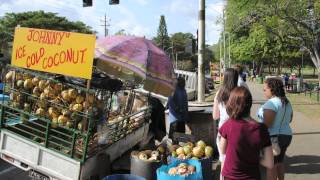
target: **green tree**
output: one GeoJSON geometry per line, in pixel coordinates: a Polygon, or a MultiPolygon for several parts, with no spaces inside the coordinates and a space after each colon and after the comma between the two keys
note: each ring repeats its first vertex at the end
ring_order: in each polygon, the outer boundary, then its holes
{"type": "Polygon", "coordinates": [[[22,27],[36,28],[56,30],[85,33],[92,34],[93,32],[90,27],[79,21],[73,22],[68,20],[64,17],[57,16],[57,13],[46,12],[42,11],[28,11],[30,12],[14,13],[6,13],[5,16],[0,19],[0,44],[2,48],[8,47],[7,44],[13,40],[14,29],[19,25],[22,27]]]}
{"type": "Polygon", "coordinates": [[[166,22],[165,20],[165,16],[163,15],[161,15],[158,29],[157,34],[157,35],[154,39],[154,41],[157,45],[163,49],[166,49],[170,47],[170,39],[168,35],[166,22]]]}
{"type": "Polygon", "coordinates": [[[120,30],[115,33],[115,35],[128,35],[128,33],[125,33],[127,32],[123,29],[120,30]]]}
{"type": "Polygon", "coordinates": [[[260,54],[254,51],[253,55],[261,61],[266,61],[270,64],[277,63],[278,73],[282,64],[293,65],[301,55],[303,52],[299,52],[299,49],[304,49],[310,56],[310,58],[318,71],[319,83],[320,86],[320,1],[310,0],[306,1],[296,0],[246,0],[242,1],[234,0],[229,0],[227,6],[227,22],[225,28],[233,34],[237,43],[238,50],[238,54],[233,52],[233,54],[237,59],[239,54],[245,54],[241,50],[248,50],[247,46],[251,47],[253,42],[255,45],[257,41],[261,41],[261,34],[258,35],[255,39],[253,35],[256,31],[253,29],[259,26],[258,31],[264,31],[266,40],[262,47],[252,46],[256,49],[263,48],[263,56],[260,54]],[[247,42],[242,44],[241,42],[247,42]]]}

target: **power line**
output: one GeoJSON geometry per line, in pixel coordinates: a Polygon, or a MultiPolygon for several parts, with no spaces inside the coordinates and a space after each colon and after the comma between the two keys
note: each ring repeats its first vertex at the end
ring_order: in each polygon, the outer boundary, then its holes
{"type": "Polygon", "coordinates": [[[111,18],[107,19],[107,15],[105,13],[104,17],[105,18],[100,21],[104,24],[100,25],[104,27],[105,34],[103,35],[106,37],[107,37],[109,33],[109,31],[108,27],[110,27],[110,23],[108,22],[112,21],[109,19],[111,18]]]}

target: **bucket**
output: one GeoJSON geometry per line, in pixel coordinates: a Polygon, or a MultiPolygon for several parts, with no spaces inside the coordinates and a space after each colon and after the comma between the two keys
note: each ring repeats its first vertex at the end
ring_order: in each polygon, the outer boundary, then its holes
{"type": "MultiPolygon", "coordinates": [[[[202,175],[204,180],[209,179],[213,179],[213,167],[212,169],[213,163],[213,159],[211,158],[204,158],[202,159],[197,160],[195,161],[199,161],[201,165],[202,169],[202,175]]],[[[177,159],[179,158],[170,157],[169,161],[172,163],[173,162],[182,162],[186,160],[177,159]]]]}
{"type": "Polygon", "coordinates": [[[147,180],[157,180],[156,170],[162,165],[162,162],[156,162],[140,160],[140,159],[136,157],[131,155],[131,162],[130,173],[136,175],[143,177],[147,180]]]}
{"type": "Polygon", "coordinates": [[[112,175],[104,177],[103,180],[146,180],[145,178],[138,176],[130,174],[114,174],[116,175],[112,175]]]}

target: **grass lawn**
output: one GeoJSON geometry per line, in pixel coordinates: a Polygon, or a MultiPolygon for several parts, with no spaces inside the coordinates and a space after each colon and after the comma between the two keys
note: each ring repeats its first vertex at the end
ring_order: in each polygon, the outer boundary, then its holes
{"type": "Polygon", "coordinates": [[[290,101],[293,106],[294,110],[297,111],[304,113],[304,115],[305,115],[311,119],[317,120],[320,116],[320,103],[315,100],[316,99],[310,98],[309,94],[308,93],[306,97],[304,94],[305,93],[297,94],[293,94],[287,93],[287,97],[288,97],[290,101]]]}

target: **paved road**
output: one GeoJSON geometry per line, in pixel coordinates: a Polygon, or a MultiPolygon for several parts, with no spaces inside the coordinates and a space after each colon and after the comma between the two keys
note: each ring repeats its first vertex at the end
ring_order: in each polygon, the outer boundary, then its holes
{"type": "MultiPolygon", "coordinates": [[[[291,126],[294,133],[292,142],[288,149],[287,153],[286,164],[286,174],[285,179],[292,180],[319,180],[320,178],[320,116],[312,119],[308,118],[305,114],[294,109],[294,117],[291,126]]],[[[248,82],[249,87],[253,96],[253,101],[259,103],[265,101],[263,94],[262,85],[248,82]]],[[[251,115],[256,118],[256,114],[257,110],[260,106],[260,104],[253,104],[251,115]]]]}
{"type": "Polygon", "coordinates": [[[28,177],[28,173],[15,167],[6,162],[2,160],[0,160],[0,179],[3,180],[30,180],[32,179],[28,177]]]}
{"type": "MultiPolygon", "coordinates": [[[[286,161],[287,170],[286,179],[291,180],[319,180],[320,178],[320,117],[312,119],[308,118],[301,112],[294,110],[294,116],[293,121],[291,125],[293,129],[294,133],[292,143],[288,149],[286,161]]],[[[4,161],[0,160],[0,180],[29,180],[27,173],[12,166],[4,161]]],[[[256,111],[265,100],[262,89],[262,85],[248,82],[249,87],[253,96],[254,104],[251,111],[252,116],[256,118],[256,111]]]]}

